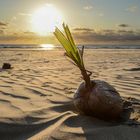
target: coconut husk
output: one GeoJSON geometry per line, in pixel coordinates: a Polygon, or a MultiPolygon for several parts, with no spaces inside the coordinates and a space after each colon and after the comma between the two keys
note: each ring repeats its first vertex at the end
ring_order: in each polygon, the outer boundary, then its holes
{"type": "Polygon", "coordinates": [[[92,88],[89,92],[85,87],[85,82],[81,83],[74,96],[74,104],[77,109],[80,113],[96,117],[106,120],[115,119],[119,118],[119,117],[123,110],[123,101],[116,89],[105,81],[97,80],[91,80],[92,88]]]}

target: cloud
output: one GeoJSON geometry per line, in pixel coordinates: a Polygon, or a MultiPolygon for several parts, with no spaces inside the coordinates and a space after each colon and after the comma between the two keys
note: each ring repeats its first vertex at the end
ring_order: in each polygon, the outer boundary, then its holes
{"type": "Polygon", "coordinates": [[[75,29],[74,32],[74,36],[78,43],[81,43],[82,42],[91,44],[96,43],[103,43],[101,42],[108,43],[112,42],[117,43],[115,42],[120,43],[124,43],[129,42],[134,43],[134,44],[138,42],[140,43],[140,31],[126,30],[113,30],[109,29],[97,31],[90,29],[89,28],[89,32],[87,29],[87,32],[75,32],[75,29]]]}
{"type": "Polygon", "coordinates": [[[74,28],[73,30],[77,32],[93,32],[94,30],[95,29],[85,28],[74,28]]]}
{"type": "Polygon", "coordinates": [[[18,15],[23,16],[31,16],[33,14],[25,13],[18,13],[18,15]]]}
{"type": "Polygon", "coordinates": [[[129,7],[125,10],[131,12],[135,12],[139,9],[138,8],[137,6],[132,6],[130,7],[129,7]]]}
{"type": "Polygon", "coordinates": [[[1,21],[0,22],[0,26],[7,26],[8,24],[1,21]]]}
{"type": "Polygon", "coordinates": [[[11,22],[12,22],[16,20],[18,19],[16,18],[18,17],[14,16],[11,18],[11,22]]]}
{"type": "Polygon", "coordinates": [[[10,44],[8,43],[12,44],[16,43],[17,45],[17,43],[24,44],[48,44],[46,43],[51,44],[56,43],[55,39],[54,41],[54,36],[52,37],[53,36],[48,36],[46,39],[46,36],[39,36],[36,34],[32,32],[26,31],[24,32],[18,32],[7,34],[0,34],[0,43],[4,43],[8,44],[6,43],[10,44]]]}
{"type": "Polygon", "coordinates": [[[123,28],[128,27],[130,26],[127,24],[119,24],[118,26],[123,28]]]}
{"type": "Polygon", "coordinates": [[[4,31],[2,30],[0,30],[0,35],[3,35],[4,33],[4,31]]]}
{"type": "Polygon", "coordinates": [[[104,16],[104,13],[99,13],[99,16],[102,17],[104,16]]]}
{"type": "Polygon", "coordinates": [[[4,30],[8,28],[5,26],[1,26],[3,27],[0,27],[1,30],[4,30]]]}
{"type": "Polygon", "coordinates": [[[123,33],[124,34],[129,34],[127,33],[131,34],[136,33],[132,30],[126,30],[128,31],[124,30],[118,30],[117,32],[121,34],[123,33]]]}
{"type": "Polygon", "coordinates": [[[35,35],[36,33],[28,31],[24,31],[26,32],[23,32],[23,34],[28,35],[35,35]]]}
{"type": "Polygon", "coordinates": [[[82,8],[85,10],[89,10],[93,9],[93,6],[86,6],[82,8]]]}
{"type": "MultiPolygon", "coordinates": [[[[72,35],[73,35],[75,40],[77,44],[140,44],[140,30],[129,30],[126,28],[118,29],[109,29],[95,30],[91,28],[74,28],[72,31],[72,35]]],[[[3,43],[7,43],[5,42],[12,43],[27,43],[35,44],[56,43],[56,44],[58,43],[54,36],[49,36],[47,37],[43,36],[39,36],[33,32],[27,31],[11,33],[4,33],[4,30],[0,30],[0,42],[3,43]]]]}

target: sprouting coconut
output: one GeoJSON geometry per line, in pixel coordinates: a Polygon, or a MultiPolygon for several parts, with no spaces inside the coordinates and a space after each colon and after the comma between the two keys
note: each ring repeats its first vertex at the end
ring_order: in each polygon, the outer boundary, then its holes
{"type": "Polygon", "coordinates": [[[71,62],[79,68],[81,72],[84,82],[81,83],[76,92],[74,96],[74,104],[78,111],[81,113],[88,115],[97,117],[103,119],[107,120],[108,119],[117,119],[120,115],[123,110],[123,101],[120,96],[116,89],[106,82],[105,81],[97,80],[91,80],[90,77],[92,73],[85,68],[83,59],[84,49],[84,45],[81,50],[77,47],[76,46],[73,39],[69,29],[67,25],[63,24],[63,29],[64,27],[65,34],[64,34],[56,27],[54,34],[58,40],[62,45],[66,51],[66,56],[70,58],[71,62]]]}

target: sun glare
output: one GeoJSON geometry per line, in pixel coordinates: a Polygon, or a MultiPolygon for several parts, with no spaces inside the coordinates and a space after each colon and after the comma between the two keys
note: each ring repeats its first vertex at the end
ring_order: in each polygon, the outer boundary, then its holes
{"type": "Polygon", "coordinates": [[[44,49],[47,50],[52,50],[56,47],[52,44],[42,44],[40,45],[44,51],[44,49]]]}
{"type": "Polygon", "coordinates": [[[59,26],[62,25],[62,16],[60,12],[52,5],[47,5],[43,7],[34,12],[32,16],[32,22],[31,20],[32,26],[32,30],[40,35],[47,35],[51,33],[55,30],[55,26],[59,26]]]}

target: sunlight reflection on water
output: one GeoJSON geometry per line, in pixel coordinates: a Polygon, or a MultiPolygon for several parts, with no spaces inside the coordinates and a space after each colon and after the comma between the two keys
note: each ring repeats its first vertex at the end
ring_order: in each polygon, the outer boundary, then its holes
{"type": "Polygon", "coordinates": [[[52,44],[42,44],[39,46],[41,46],[43,50],[54,50],[55,48],[56,47],[52,44]]]}

